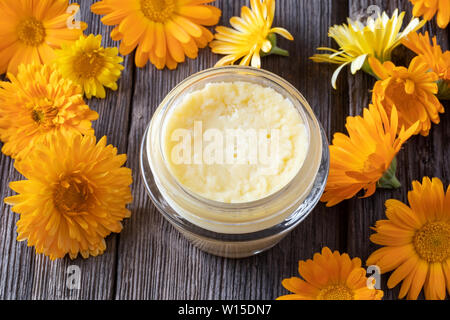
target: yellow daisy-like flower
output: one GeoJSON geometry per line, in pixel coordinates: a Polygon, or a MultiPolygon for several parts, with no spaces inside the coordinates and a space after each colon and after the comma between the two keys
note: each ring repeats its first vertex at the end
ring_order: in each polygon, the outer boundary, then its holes
{"type": "Polygon", "coordinates": [[[5,203],[12,205],[12,210],[20,215],[17,227],[19,241],[27,240],[29,246],[34,246],[37,253],[46,255],[53,259],[62,258],[68,253],[73,260],[79,254],[85,258],[102,254],[106,247],[104,238],[112,232],[120,232],[122,228],[121,220],[130,216],[130,211],[125,207],[132,199],[129,186],[132,182],[131,170],[122,166],[126,161],[126,155],[117,155],[117,149],[110,145],[106,146],[106,136],[96,143],[96,137],[58,132],[47,137],[46,143],[40,144],[23,160],[15,163],[15,167],[27,180],[11,182],[10,187],[19,194],[5,199],[5,203]]]}
{"type": "Polygon", "coordinates": [[[170,69],[175,69],[178,64],[185,61],[185,56],[195,60],[198,54],[198,48],[204,48],[213,38],[212,33],[203,26],[217,25],[222,11],[215,7],[206,4],[216,0],[130,0],[126,1],[118,0],[102,0],[92,5],[91,9],[95,14],[105,15],[101,21],[107,25],[116,25],[111,34],[112,39],[116,41],[122,40],[120,46],[121,55],[127,55],[137,48],[135,59],[136,66],[144,67],[149,59],[158,69],[162,69],[166,66],[170,69]]]}
{"type": "Polygon", "coordinates": [[[395,105],[399,115],[399,122],[400,126],[408,127],[419,121],[420,123],[415,133],[427,136],[431,127],[431,122],[438,124],[440,121],[439,113],[444,113],[444,107],[436,96],[438,92],[438,86],[436,82],[439,79],[437,74],[429,70],[429,66],[419,57],[415,57],[411,62],[408,68],[401,66],[395,66],[392,62],[388,61],[382,64],[376,58],[370,58],[369,62],[372,69],[375,74],[380,80],[375,83],[372,98],[373,102],[382,105],[389,115],[395,105]]]}
{"type": "Polygon", "coordinates": [[[222,26],[216,27],[215,40],[210,43],[212,52],[227,55],[217,62],[216,66],[232,65],[238,60],[242,58],[239,65],[250,65],[257,68],[261,67],[261,56],[272,54],[277,54],[287,56],[289,55],[287,51],[276,47],[276,33],[289,40],[293,40],[292,36],[286,29],[277,27],[272,28],[276,5],[274,0],[250,0],[251,9],[244,5],[241,10],[241,17],[231,17],[230,23],[235,29],[222,26]]]}
{"type": "Polygon", "coordinates": [[[318,48],[318,50],[331,51],[331,53],[323,54],[315,54],[311,59],[316,62],[323,63],[331,63],[340,65],[335,71],[331,80],[333,88],[336,88],[336,81],[340,72],[346,65],[351,64],[351,71],[353,75],[362,68],[365,72],[372,73],[367,62],[367,57],[375,57],[383,62],[391,60],[391,54],[394,49],[401,44],[401,40],[411,32],[416,31],[424,25],[426,21],[421,21],[417,18],[412,19],[402,32],[399,31],[402,28],[405,11],[398,14],[398,10],[395,10],[391,18],[384,12],[375,19],[370,16],[364,25],[359,21],[353,21],[348,18],[348,24],[336,25],[329,29],[329,37],[333,38],[339,46],[339,50],[323,47],[318,48]]]}
{"type": "MultiPolygon", "coordinates": [[[[54,49],[59,48],[63,44],[70,43],[78,39],[86,27],[86,23],[80,23],[80,29],[74,28],[71,22],[73,14],[69,7],[69,2],[68,0],[41,0],[37,1],[25,0],[2,0],[0,3],[0,19],[2,22],[2,26],[0,30],[0,74],[7,72],[16,74],[21,63],[28,64],[33,62],[40,63],[48,63],[53,60],[55,56],[54,49]]],[[[75,4],[70,4],[75,8],[79,7],[75,4]]]]}
{"type": "Polygon", "coordinates": [[[437,23],[439,27],[443,29],[446,28],[450,20],[450,0],[409,0],[413,5],[413,15],[417,17],[422,16],[425,20],[429,21],[437,14],[437,23]]]}
{"type": "Polygon", "coordinates": [[[358,258],[350,259],[347,253],[341,254],[337,251],[332,252],[328,247],[322,248],[322,253],[316,253],[313,258],[306,261],[299,261],[299,273],[303,279],[294,277],[282,280],[283,287],[294,293],[282,296],[276,300],[381,300],[384,291],[373,288],[374,284],[372,280],[367,278],[365,269],[361,267],[361,260],[358,258]]]}
{"type": "Polygon", "coordinates": [[[444,99],[450,99],[450,51],[443,52],[441,48],[437,43],[436,37],[433,37],[431,45],[428,31],[424,34],[410,33],[408,37],[402,40],[402,44],[407,47],[418,55],[422,61],[426,63],[430,69],[438,75],[439,79],[438,84],[439,90],[438,97],[444,99]]]}
{"type": "Polygon", "coordinates": [[[101,46],[102,35],[95,36],[92,34],[87,37],[83,36],[71,45],[63,45],[61,50],[56,50],[57,58],[55,61],[63,76],[71,80],[82,87],[84,93],[89,100],[92,96],[104,99],[106,94],[104,86],[116,91],[118,87],[116,82],[120,78],[121,72],[124,68],[121,64],[124,59],[118,55],[118,50],[116,47],[110,48],[105,48],[101,46]]]}
{"type": "Polygon", "coordinates": [[[373,253],[367,261],[367,265],[378,265],[383,273],[393,271],[387,283],[388,287],[392,288],[402,282],[399,298],[416,299],[424,286],[425,299],[445,299],[446,291],[450,294],[450,188],[445,192],[442,182],[437,178],[432,179],[425,177],[422,182],[414,181],[412,185],[414,189],[408,193],[409,206],[395,199],[386,200],[386,215],[388,219],[377,221],[374,229],[376,233],[371,235],[370,239],[373,243],[384,246],[373,253]]]}
{"type": "Polygon", "coordinates": [[[405,128],[398,129],[398,116],[394,106],[389,119],[383,107],[370,104],[369,109],[365,108],[362,116],[348,117],[346,124],[348,135],[336,133],[330,146],[330,170],[326,188],[320,201],[327,202],[328,207],[333,206],[346,199],[350,199],[364,188],[365,192],[364,197],[369,197],[374,193],[377,187],[390,188],[397,188],[401,185],[396,178],[395,173],[397,164],[395,158],[401,147],[411,136],[416,130],[418,123],[405,130],[405,128]]]}
{"type": "Polygon", "coordinates": [[[2,150],[3,153],[19,160],[25,157],[34,146],[40,144],[47,134],[57,131],[63,131],[74,132],[87,135],[93,135],[94,131],[91,127],[91,121],[96,120],[98,116],[97,112],[93,111],[84,102],[81,88],[62,76],[58,70],[51,66],[35,64],[21,65],[17,76],[9,74],[10,82],[0,82],[0,138],[4,143],[2,150]]]}

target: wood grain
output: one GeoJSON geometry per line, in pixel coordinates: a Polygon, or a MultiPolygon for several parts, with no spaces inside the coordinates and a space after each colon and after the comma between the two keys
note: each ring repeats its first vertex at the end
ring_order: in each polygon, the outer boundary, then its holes
{"type": "MultiPolygon", "coordinates": [[[[448,164],[450,145],[450,123],[447,115],[442,115],[442,124],[433,127],[430,137],[414,137],[404,148],[399,156],[399,176],[404,188],[393,191],[379,191],[371,198],[350,200],[330,209],[320,203],[309,217],[278,245],[269,251],[254,257],[236,260],[217,257],[201,252],[184,239],[156,210],[147,196],[139,173],[139,148],[144,131],[158,105],[171,88],[191,74],[213,66],[220,57],[203,48],[196,60],[189,59],[175,71],[159,70],[149,64],[143,69],[134,68],[134,55],[124,58],[125,69],[117,92],[108,92],[106,100],[90,100],[88,104],[101,115],[94,125],[98,138],[107,134],[109,142],[128,155],[127,166],[133,169],[133,202],[130,206],[132,217],[124,222],[122,233],[108,237],[106,254],[95,258],[71,260],[67,258],[52,262],[47,257],[35,255],[34,250],[15,240],[17,216],[1,201],[0,206],[0,299],[273,299],[288,292],[281,286],[281,279],[297,275],[298,260],[310,258],[324,246],[366,259],[376,248],[369,242],[370,226],[384,217],[384,201],[389,198],[405,199],[412,180],[421,178],[425,175],[440,177],[446,186],[450,179],[448,164]],[[67,267],[74,264],[82,268],[81,290],[67,290],[67,267]]],[[[294,35],[295,41],[280,40],[280,46],[290,50],[290,58],[271,56],[263,59],[263,68],[278,74],[293,84],[308,100],[324,127],[330,140],[336,131],[344,132],[345,116],[359,114],[369,103],[373,79],[362,73],[353,76],[346,69],[340,74],[337,91],[331,88],[330,81],[335,66],[313,63],[308,59],[319,46],[336,46],[327,36],[329,26],[345,22],[346,17],[375,3],[390,13],[397,7],[408,12],[406,20],[410,17],[411,6],[407,0],[374,1],[358,0],[279,0],[274,24],[285,27],[294,35]]],[[[104,46],[117,46],[109,37],[110,28],[101,24],[100,17],[92,14],[89,9],[94,0],[82,0],[82,20],[89,23],[88,33],[102,33],[104,46]]],[[[10,158],[0,155],[0,193],[3,198],[12,194],[7,182],[21,179],[10,158]]],[[[229,17],[240,14],[241,5],[249,5],[247,0],[228,1],[220,0],[216,4],[224,11],[220,23],[227,26],[229,17]]],[[[433,21],[427,27],[444,48],[448,49],[448,32],[435,27],[433,21]]],[[[397,290],[386,290],[386,277],[382,277],[386,298],[396,298],[397,290]]],[[[399,59],[405,63],[410,55],[406,52],[399,52],[399,59]]]]}

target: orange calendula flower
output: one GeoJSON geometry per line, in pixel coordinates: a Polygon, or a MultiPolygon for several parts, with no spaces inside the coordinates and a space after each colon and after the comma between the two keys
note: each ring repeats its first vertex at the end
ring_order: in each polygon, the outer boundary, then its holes
{"type": "Polygon", "coordinates": [[[130,186],[132,182],[131,170],[122,166],[126,161],[126,155],[117,155],[117,149],[110,145],[106,146],[106,136],[97,143],[95,136],[83,136],[79,134],[57,132],[46,137],[46,143],[40,144],[23,160],[15,163],[15,167],[27,180],[11,182],[10,187],[19,194],[5,199],[5,203],[12,205],[12,210],[21,216],[17,223],[18,241],[27,240],[29,246],[34,246],[37,253],[44,254],[52,259],[63,258],[67,253],[73,260],[79,254],[85,258],[102,254],[106,248],[104,238],[112,232],[120,232],[122,228],[121,220],[130,216],[130,212],[125,206],[132,201],[130,186]]]}
{"type": "Polygon", "coordinates": [[[216,0],[130,0],[126,1],[118,0],[102,0],[91,5],[92,12],[104,16],[101,21],[107,25],[116,26],[111,33],[111,38],[116,41],[121,40],[120,49],[120,54],[127,55],[137,48],[135,59],[136,66],[144,67],[149,60],[160,70],[166,66],[170,69],[175,69],[178,64],[185,61],[185,56],[195,60],[198,54],[198,48],[204,48],[213,38],[212,33],[204,27],[217,24],[221,15],[221,10],[213,6],[205,4],[216,0]]]}
{"type": "Polygon", "coordinates": [[[250,65],[257,68],[261,67],[261,56],[273,54],[287,56],[290,54],[285,50],[281,49],[276,46],[276,33],[289,40],[293,40],[293,36],[284,28],[276,27],[272,28],[275,11],[275,0],[250,0],[251,9],[244,5],[241,10],[241,17],[231,17],[230,23],[235,29],[222,26],[216,27],[215,40],[210,43],[213,53],[224,54],[225,56],[217,62],[216,66],[232,65],[238,60],[242,58],[239,65],[250,65]]]}
{"type": "Polygon", "coordinates": [[[333,206],[346,199],[350,199],[363,189],[366,191],[364,197],[369,197],[374,193],[377,187],[388,188],[397,188],[401,186],[395,175],[397,163],[395,157],[403,145],[417,129],[418,123],[406,129],[402,127],[399,131],[397,110],[393,108],[389,118],[382,106],[371,105],[363,110],[363,116],[348,117],[346,125],[348,135],[336,133],[330,146],[330,171],[327,184],[321,201],[326,202],[328,207],[333,206]]]}
{"type": "Polygon", "coordinates": [[[429,21],[437,14],[437,23],[439,27],[443,29],[446,28],[450,20],[450,0],[409,0],[413,5],[413,15],[417,17],[422,16],[425,20],[429,21]]]}
{"type": "Polygon", "coordinates": [[[87,106],[83,99],[81,87],[64,78],[56,67],[36,64],[21,65],[17,76],[9,74],[10,82],[0,82],[0,140],[4,142],[2,152],[18,160],[23,159],[34,146],[40,144],[47,134],[57,131],[65,131],[88,135],[93,135],[94,131],[91,126],[91,121],[98,119],[98,114],[87,106]]]}
{"type": "Polygon", "coordinates": [[[395,66],[392,62],[388,61],[382,64],[376,58],[369,58],[369,62],[373,71],[380,80],[375,83],[372,97],[373,103],[381,104],[386,110],[389,115],[395,105],[399,115],[399,126],[409,127],[418,121],[421,122],[415,133],[427,136],[431,127],[431,122],[438,124],[440,121],[439,113],[444,113],[444,107],[436,96],[438,92],[438,86],[436,82],[439,79],[436,73],[430,71],[428,65],[419,57],[415,57],[411,62],[408,68],[401,66],[395,66]]]}
{"type": "Polygon", "coordinates": [[[367,261],[367,265],[378,265],[383,273],[393,271],[387,283],[388,287],[392,288],[402,282],[399,298],[416,299],[424,286],[425,299],[445,299],[446,291],[450,293],[450,188],[445,192],[442,182],[437,178],[432,179],[425,177],[422,182],[414,181],[412,185],[414,189],[408,193],[409,206],[395,199],[386,200],[386,215],[388,219],[377,221],[374,229],[376,233],[371,235],[370,239],[373,243],[384,246],[373,253],[367,261]]]}
{"type": "Polygon", "coordinates": [[[73,14],[79,9],[78,4],[69,4],[69,0],[41,0],[37,1],[29,0],[2,0],[0,3],[0,21],[2,21],[0,33],[0,74],[7,72],[16,74],[21,63],[28,64],[33,62],[40,63],[48,63],[55,58],[54,49],[60,48],[62,44],[67,44],[77,40],[82,35],[82,31],[86,28],[86,23],[79,23],[79,28],[72,23],[73,14]]]}
{"type": "Polygon", "coordinates": [[[282,286],[294,294],[291,294],[279,297],[278,300],[381,300],[384,294],[382,290],[375,289],[373,281],[367,278],[365,269],[361,267],[361,260],[358,258],[350,259],[347,253],[341,254],[337,251],[332,252],[328,247],[322,248],[322,253],[316,253],[312,260],[303,261],[299,261],[299,273],[303,279],[295,277],[282,280],[282,286]]]}
{"type": "Polygon", "coordinates": [[[445,99],[450,99],[450,51],[443,52],[440,46],[437,44],[436,37],[433,37],[431,45],[428,31],[424,34],[411,33],[407,38],[402,41],[403,46],[404,45],[417,54],[424,63],[426,63],[429,68],[438,75],[439,79],[438,84],[439,89],[438,98],[445,99]]]}

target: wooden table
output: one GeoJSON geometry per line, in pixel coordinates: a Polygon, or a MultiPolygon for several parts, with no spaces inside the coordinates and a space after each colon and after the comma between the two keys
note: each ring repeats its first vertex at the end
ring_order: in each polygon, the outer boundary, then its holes
{"type": "MultiPolygon", "coordinates": [[[[98,138],[106,134],[110,142],[129,157],[127,166],[133,169],[134,182],[132,187],[134,200],[131,206],[132,217],[124,222],[123,232],[107,237],[107,250],[101,257],[71,260],[67,258],[52,262],[46,256],[38,255],[24,242],[16,242],[16,223],[19,217],[4,204],[0,203],[0,299],[273,299],[288,292],[281,286],[281,279],[297,275],[298,260],[310,258],[324,246],[359,257],[364,261],[377,247],[369,242],[370,228],[378,220],[384,218],[384,203],[386,199],[394,198],[404,201],[413,180],[428,176],[440,177],[447,186],[450,181],[449,163],[450,155],[450,116],[444,114],[440,125],[434,125],[429,137],[416,136],[409,141],[398,157],[398,176],[404,187],[394,191],[378,190],[375,195],[367,199],[352,199],[332,208],[319,204],[309,217],[278,245],[269,251],[254,257],[237,260],[221,258],[201,252],[184,239],[155,209],[145,192],[138,165],[140,141],[154,110],[172,87],[191,74],[213,66],[220,57],[203,48],[196,60],[188,60],[174,71],[160,71],[150,64],[144,69],[135,68],[133,54],[125,58],[125,67],[117,92],[108,92],[106,100],[89,100],[89,105],[101,115],[94,125],[98,138]],[[81,289],[72,291],[66,287],[67,271],[72,264],[81,268],[81,289]]],[[[272,56],[263,59],[262,67],[277,74],[291,82],[308,100],[324,127],[329,138],[337,131],[344,132],[345,116],[360,114],[363,108],[368,106],[374,79],[362,73],[352,76],[346,68],[340,75],[337,90],[331,89],[330,80],[335,66],[314,63],[308,59],[318,46],[335,46],[327,36],[328,27],[345,22],[347,17],[375,3],[390,14],[396,8],[407,11],[406,24],[410,20],[412,7],[407,0],[278,0],[275,25],[287,28],[295,36],[295,41],[280,40],[280,46],[290,50],[290,58],[272,56]]],[[[103,34],[105,46],[117,46],[109,37],[111,29],[100,23],[100,16],[93,15],[88,8],[95,0],[80,0],[83,20],[89,24],[88,32],[103,34]]],[[[7,182],[21,179],[9,157],[0,155],[1,190],[1,198],[12,195],[7,182]]],[[[240,14],[241,5],[248,5],[248,0],[218,0],[216,5],[224,11],[220,25],[228,25],[229,17],[240,14]]],[[[424,27],[438,37],[438,41],[445,50],[449,47],[448,30],[438,29],[434,20],[424,27]]],[[[398,288],[389,291],[386,286],[387,276],[382,276],[385,299],[397,298],[398,288]]],[[[410,54],[401,48],[396,58],[404,62],[410,54]]]]}

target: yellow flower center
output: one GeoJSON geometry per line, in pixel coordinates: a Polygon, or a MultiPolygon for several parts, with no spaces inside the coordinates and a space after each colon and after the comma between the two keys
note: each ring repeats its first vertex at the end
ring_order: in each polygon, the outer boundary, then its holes
{"type": "Polygon", "coordinates": [[[82,78],[94,78],[98,76],[101,72],[105,65],[105,57],[103,49],[96,49],[88,52],[84,51],[79,53],[75,59],[75,64],[74,62],[73,70],[76,76],[82,78]]]}
{"type": "Polygon", "coordinates": [[[353,297],[353,293],[346,285],[340,284],[333,284],[326,287],[321,290],[320,291],[317,297],[318,300],[353,300],[354,296],[353,297]]]}
{"type": "Polygon", "coordinates": [[[62,178],[60,182],[56,186],[53,193],[53,201],[56,209],[63,213],[70,215],[77,215],[82,214],[87,211],[89,199],[92,193],[92,189],[87,181],[80,177],[74,176],[67,178],[62,178]]]}
{"type": "Polygon", "coordinates": [[[175,5],[174,0],[141,0],[140,2],[141,6],[141,10],[146,18],[152,21],[157,22],[163,22],[170,18],[175,9],[175,5]]]}
{"type": "Polygon", "coordinates": [[[32,115],[31,113],[32,118],[35,122],[40,123],[44,118],[44,113],[42,111],[38,110],[32,110],[32,115]]]}
{"type": "Polygon", "coordinates": [[[445,222],[432,222],[425,225],[419,230],[416,233],[414,237],[414,246],[420,257],[430,263],[443,262],[450,257],[450,224],[445,222]]]}
{"type": "Polygon", "coordinates": [[[33,17],[23,20],[17,27],[17,31],[18,39],[22,42],[29,46],[37,46],[41,45],[44,41],[46,36],[46,32],[43,23],[39,21],[33,17]]]}
{"type": "Polygon", "coordinates": [[[43,99],[38,105],[31,107],[31,116],[32,120],[38,124],[41,128],[45,129],[49,129],[55,127],[54,121],[53,121],[58,114],[58,108],[54,107],[53,101],[47,99],[43,99]]]}

